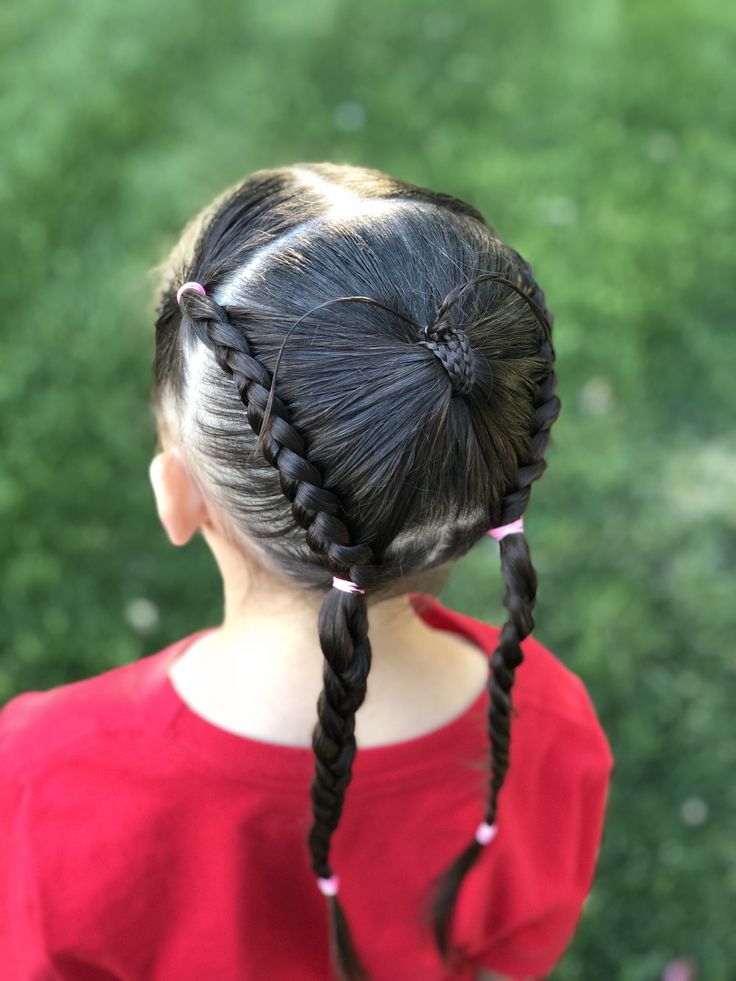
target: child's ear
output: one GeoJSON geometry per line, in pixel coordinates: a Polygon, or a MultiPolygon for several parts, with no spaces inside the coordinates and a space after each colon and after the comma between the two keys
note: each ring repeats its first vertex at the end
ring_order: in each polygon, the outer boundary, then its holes
{"type": "Polygon", "coordinates": [[[149,469],[149,476],[154,492],[158,514],[162,524],[173,545],[185,545],[202,525],[210,522],[206,503],[199,488],[193,479],[181,455],[173,448],[157,454],[151,462],[149,469]]]}

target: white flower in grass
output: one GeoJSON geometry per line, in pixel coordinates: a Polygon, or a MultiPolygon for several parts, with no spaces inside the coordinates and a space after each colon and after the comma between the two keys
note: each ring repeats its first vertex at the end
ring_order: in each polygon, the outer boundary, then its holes
{"type": "Polygon", "coordinates": [[[456,23],[455,18],[452,12],[448,10],[435,10],[425,15],[422,26],[424,35],[428,40],[441,40],[453,34],[456,28],[456,23]]]}
{"type": "Polygon", "coordinates": [[[697,797],[692,797],[685,800],[681,806],[680,811],[681,817],[684,823],[691,826],[697,826],[701,825],[707,820],[709,813],[709,808],[705,801],[697,797]]]}
{"type": "Polygon", "coordinates": [[[537,206],[540,220],[546,224],[557,226],[567,226],[576,224],[578,219],[578,204],[574,199],[560,195],[554,195],[539,200],[537,206]]]}
{"type": "Polygon", "coordinates": [[[599,415],[608,411],[613,403],[613,390],[609,381],[601,377],[592,377],[584,384],[579,394],[579,404],[582,412],[589,415],[599,415]]]}
{"type": "Polygon", "coordinates": [[[129,601],[125,609],[125,620],[132,629],[140,634],[149,633],[158,626],[160,619],[159,611],[156,605],[147,598],[139,597],[129,601]]]}
{"type": "Polygon", "coordinates": [[[340,103],[336,108],[334,114],[335,125],[340,130],[344,132],[354,132],[359,130],[365,125],[366,119],[366,112],[363,106],[359,102],[350,100],[340,103]]]}
{"type": "Polygon", "coordinates": [[[646,140],[644,146],[646,154],[652,162],[662,164],[670,162],[679,153],[679,145],[675,136],[671,133],[667,131],[655,131],[650,134],[646,140]]]}

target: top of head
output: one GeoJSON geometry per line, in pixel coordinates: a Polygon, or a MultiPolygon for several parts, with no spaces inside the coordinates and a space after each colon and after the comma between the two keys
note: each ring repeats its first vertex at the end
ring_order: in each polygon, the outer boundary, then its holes
{"type": "Polygon", "coordinates": [[[543,468],[543,444],[560,405],[554,394],[553,352],[543,297],[522,257],[496,238],[479,213],[462,201],[402,183],[374,170],[326,164],[306,164],[256,173],[223,193],[190,222],[162,267],[157,308],[153,403],[235,536],[256,549],[267,564],[305,586],[326,588],[335,572],[389,593],[418,588],[414,577],[464,555],[491,525],[515,518],[523,511],[531,483],[543,468]],[[257,452],[255,435],[281,347],[288,334],[275,377],[273,415],[262,436],[279,471],[257,452]],[[514,282],[546,315],[546,331],[527,300],[501,282],[486,281],[464,288],[470,279],[492,273],[514,282]],[[203,284],[207,297],[187,290],[176,304],[176,289],[188,279],[203,284]],[[456,343],[449,367],[444,354],[427,346],[456,343]],[[336,301],[340,297],[368,297],[380,303],[336,301]],[[366,552],[347,553],[339,549],[366,544],[366,552]],[[422,327],[442,322],[439,333],[422,327]],[[466,380],[471,357],[472,383],[466,380]]]}

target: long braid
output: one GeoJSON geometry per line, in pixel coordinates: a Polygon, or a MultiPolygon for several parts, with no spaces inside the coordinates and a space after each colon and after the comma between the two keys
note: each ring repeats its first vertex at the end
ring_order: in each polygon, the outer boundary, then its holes
{"type": "MultiPolygon", "coordinates": [[[[313,870],[319,878],[330,878],[333,874],[329,861],[330,842],[341,816],[345,792],[351,780],[353,763],[357,749],[355,737],[355,714],[365,698],[371,661],[371,648],[368,636],[367,606],[364,595],[341,592],[333,589],[327,595],[319,614],[319,638],[325,657],[322,691],[318,699],[318,721],[313,733],[312,745],[316,761],[316,773],[310,788],[314,819],[308,838],[313,870]]],[[[367,976],[356,954],[345,916],[336,896],[328,896],[333,957],[347,981],[363,981],[367,976]]]]}
{"type": "MultiPolygon", "coordinates": [[[[283,493],[290,500],[295,521],[306,530],[306,541],[334,575],[347,576],[363,590],[372,585],[371,564],[374,555],[369,544],[352,545],[338,497],[323,486],[322,473],[308,460],[305,440],[291,422],[287,408],[275,394],[270,373],[253,355],[244,332],[232,323],[225,309],[209,297],[188,291],[183,294],[181,304],[201,338],[211,346],[219,366],[232,377],[266,460],[278,470],[283,493]]],[[[339,822],[357,748],[355,737],[355,714],[365,699],[371,660],[366,599],[364,593],[347,593],[332,588],[327,594],[318,616],[319,639],[324,656],[323,687],[317,702],[318,720],[312,735],[317,770],[310,788],[314,821],[308,836],[312,867],[317,877],[327,879],[334,875],[328,861],[331,838],[339,822]]],[[[362,981],[367,977],[354,948],[348,924],[336,894],[327,896],[332,955],[346,981],[362,981]]]]}
{"type": "MultiPolygon", "coordinates": [[[[488,684],[489,700],[488,732],[491,745],[490,791],[485,818],[487,826],[496,822],[499,794],[508,770],[512,705],[511,694],[516,670],[523,661],[522,642],[534,629],[533,609],[536,597],[537,579],[526,540],[522,532],[504,536],[499,544],[502,573],[506,583],[504,603],[509,615],[502,628],[498,645],[491,658],[488,684]]],[[[514,258],[515,272],[508,277],[492,274],[481,276],[461,286],[448,297],[439,314],[445,316],[449,305],[457,300],[468,286],[484,280],[495,280],[509,287],[526,300],[537,318],[540,328],[540,355],[545,368],[537,380],[528,455],[520,461],[514,486],[504,497],[498,514],[494,516],[493,525],[506,525],[521,517],[526,509],[531,491],[531,485],[546,469],[545,454],[549,444],[549,431],[560,410],[560,399],[555,395],[556,380],[553,368],[555,357],[551,341],[552,317],[546,307],[544,295],[535,282],[530,267],[513,249],[503,246],[514,258]]],[[[446,960],[450,955],[450,938],[456,901],[465,876],[477,861],[483,845],[475,838],[443,874],[435,880],[428,915],[437,945],[446,960]]]]}

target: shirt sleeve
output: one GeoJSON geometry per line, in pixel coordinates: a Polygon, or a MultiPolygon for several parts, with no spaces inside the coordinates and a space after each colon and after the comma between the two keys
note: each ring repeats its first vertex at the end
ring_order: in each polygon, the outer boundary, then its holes
{"type": "Polygon", "coordinates": [[[0,963],[2,976],[30,981],[49,981],[52,975],[45,955],[40,913],[37,898],[32,852],[32,836],[29,817],[29,788],[22,775],[14,772],[22,749],[17,737],[24,725],[21,710],[28,700],[28,695],[21,695],[5,704],[0,711],[0,963]]]}
{"type": "Polygon", "coordinates": [[[0,774],[0,962],[3,966],[4,976],[32,981],[46,981],[49,977],[44,954],[39,912],[35,895],[29,836],[25,821],[26,807],[26,787],[0,774]]]}
{"type": "MultiPolygon", "coordinates": [[[[608,741],[596,718],[587,726],[564,722],[525,773],[516,771],[505,809],[500,802],[507,786],[499,797],[499,834],[496,840],[501,848],[501,835],[506,831],[504,849],[495,868],[498,875],[496,894],[502,896],[507,912],[511,906],[516,911],[510,916],[489,915],[484,927],[487,940],[473,958],[476,964],[519,981],[547,976],[562,957],[575,932],[594,877],[603,832],[606,804],[614,762],[608,741]],[[503,828],[504,814],[509,826],[503,828]]],[[[497,911],[498,902],[490,905],[497,911]]],[[[513,767],[513,734],[511,742],[513,767]]]]}

